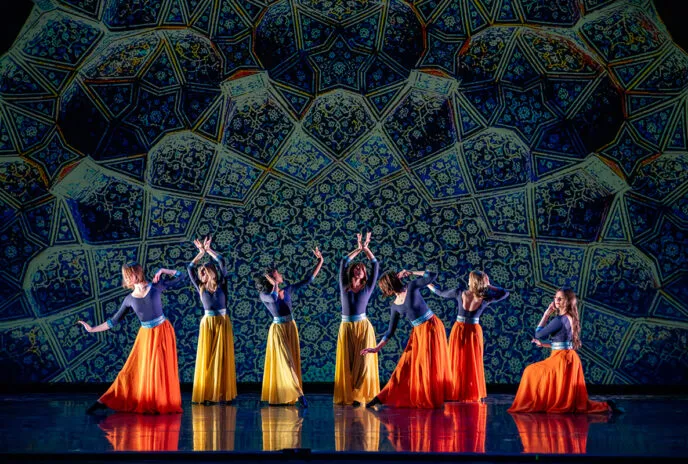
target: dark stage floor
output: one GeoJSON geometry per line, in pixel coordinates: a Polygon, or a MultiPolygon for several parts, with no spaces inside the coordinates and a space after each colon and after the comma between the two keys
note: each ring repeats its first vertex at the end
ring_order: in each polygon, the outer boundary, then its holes
{"type": "MultiPolygon", "coordinates": [[[[29,461],[50,458],[65,460],[113,461],[111,451],[171,451],[177,453],[149,455],[148,459],[182,460],[179,456],[195,460],[217,460],[218,453],[200,455],[194,452],[219,451],[240,453],[241,460],[267,458],[252,453],[289,449],[303,449],[297,452],[287,452],[278,457],[312,461],[327,459],[348,460],[347,455],[332,455],[339,452],[370,452],[365,458],[389,462],[397,459],[412,460],[405,453],[437,453],[429,460],[468,459],[482,461],[524,461],[524,453],[627,457],[688,457],[688,396],[612,396],[627,412],[620,416],[586,415],[510,414],[506,412],[514,395],[492,394],[485,404],[446,403],[444,410],[381,409],[377,411],[348,407],[333,407],[331,395],[309,395],[309,409],[261,406],[257,394],[241,395],[234,405],[199,406],[190,404],[190,395],[184,395],[184,414],[153,416],[114,413],[88,417],[84,412],[97,395],[77,393],[9,395],[0,396],[0,445],[7,459],[29,461]],[[478,453],[478,455],[458,457],[443,453],[478,453]]],[[[234,457],[221,453],[227,461],[234,457]]]]}

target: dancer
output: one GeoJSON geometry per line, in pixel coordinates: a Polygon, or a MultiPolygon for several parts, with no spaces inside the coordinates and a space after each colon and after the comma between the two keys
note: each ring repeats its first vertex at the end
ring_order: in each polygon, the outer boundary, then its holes
{"type": "Polygon", "coordinates": [[[412,322],[413,329],[407,345],[388,383],[377,396],[365,406],[370,407],[380,404],[398,407],[433,408],[442,407],[450,387],[447,347],[447,340],[444,325],[428,308],[420,293],[420,289],[428,285],[436,279],[437,273],[403,270],[397,274],[393,272],[387,272],[380,278],[379,286],[385,296],[396,297],[391,304],[390,324],[380,343],[376,347],[363,349],[361,354],[378,353],[394,333],[400,317],[404,315],[412,322]],[[421,275],[404,286],[401,280],[411,275],[421,275]]]}
{"type": "Polygon", "coordinates": [[[188,266],[188,273],[192,283],[199,295],[205,312],[200,324],[192,398],[192,403],[212,403],[232,401],[237,395],[233,332],[231,320],[227,314],[227,272],[224,258],[211,248],[211,237],[207,237],[203,242],[195,239],[194,243],[198,249],[198,254],[188,266]],[[209,263],[196,267],[206,253],[213,259],[214,263],[209,263]]]}
{"type": "Polygon", "coordinates": [[[452,329],[449,340],[449,353],[450,367],[453,374],[451,378],[452,386],[448,400],[457,401],[480,401],[487,397],[483,358],[484,345],[482,328],[479,324],[479,318],[489,304],[505,299],[509,294],[506,290],[491,285],[487,274],[480,271],[472,271],[469,275],[468,290],[462,292],[459,288],[445,291],[440,290],[432,284],[428,286],[434,293],[444,298],[457,299],[458,315],[452,329]]]}
{"type": "Polygon", "coordinates": [[[532,342],[541,347],[552,348],[551,354],[546,360],[534,363],[525,368],[516,396],[509,412],[592,413],[611,412],[615,408],[614,403],[589,401],[580,359],[575,350],[581,346],[580,337],[580,322],[576,294],[571,289],[561,289],[556,292],[553,302],[549,305],[537,327],[532,342]],[[544,343],[539,340],[550,336],[551,343],[544,343]],[[551,321],[547,323],[549,316],[553,316],[551,321]]]}
{"type": "Polygon", "coordinates": [[[273,318],[268,335],[261,399],[271,404],[293,404],[298,400],[303,407],[307,407],[307,402],[303,392],[301,373],[300,352],[298,330],[292,316],[292,295],[295,291],[312,282],[319,272],[323,264],[323,257],[317,246],[313,251],[318,261],[312,273],[302,281],[280,289],[279,285],[283,283],[283,277],[276,268],[270,268],[262,275],[256,276],[255,281],[260,294],[260,298],[273,318]]]}
{"type": "Polygon", "coordinates": [[[114,316],[94,328],[83,321],[78,321],[89,333],[106,331],[115,326],[127,310],[132,309],[141,322],[141,326],[139,330],[131,352],[124,366],[111,386],[86,412],[92,413],[99,409],[108,408],[122,412],[161,414],[182,412],[176,343],[174,329],[163,313],[161,298],[162,292],[176,285],[183,278],[181,272],[162,268],[156,272],[151,285],[146,281],[142,266],[136,263],[122,265],[123,286],[133,290],[124,300],[120,308],[114,316]],[[175,276],[172,280],[160,280],[163,274],[175,276]]]}
{"type": "Polygon", "coordinates": [[[339,329],[336,359],[334,397],[334,404],[359,406],[372,400],[380,391],[377,354],[363,356],[359,353],[365,348],[370,348],[376,345],[374,328],[366,316],[366,308],[379,274],[379,264],[369,248],[372,233],[368,232],[363,243],[361,234],[357,234],[358,247],[340,261],[339,282],[342,310],[342,321],[339,329]],[[361,261],[347,266],[362,250],[373,265],[372,275],[368,281],[367,268],[361,261]]]}

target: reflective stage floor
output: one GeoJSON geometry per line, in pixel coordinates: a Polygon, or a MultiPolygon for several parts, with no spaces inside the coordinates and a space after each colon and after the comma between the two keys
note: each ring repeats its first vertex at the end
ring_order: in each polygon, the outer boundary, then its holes
{"type": "MultiPolygon", "coordinates": [[[[567,461],[577,455],[582,457],[605,456],[609,458],[646,457],[678,459],[688,457],[688,396],[603,396],[595,399],[613,398],[627,413],[611,417],[603,415],[508,414],[513,395],[492,394],[484,404],[447,403],[443,410],[416,410],[383,408],[377,411],[358,408],[333,406],[331,395],[310,395],[308,410],[291,407],[270,407],[262,405],[257,394],[241,395],[233,405],[190,405],[190,395],[184,395],[184,414],[155,416],[113,413],[90,416],[83,413],[98,395],[77,393],[72,394],[33,394],[0,396],[0,442],[3,461],[79,460],[93,462],[128,460],[137,456],[112,453],[129,451],[146,452],[146,460],[219,460],[271,460],[288,458],[298,461],[373,459],[386,462],[417,459],[407,453],[435,453],[426,457],[432,461],[469,460],[485,462],[532,461],[530,454],[554,455],[567,461]],[[292,450],[278,454],[262,452],[292,450]]],[[[553,457],[539,456],[540,460],[549,460],[553,457]]]]}

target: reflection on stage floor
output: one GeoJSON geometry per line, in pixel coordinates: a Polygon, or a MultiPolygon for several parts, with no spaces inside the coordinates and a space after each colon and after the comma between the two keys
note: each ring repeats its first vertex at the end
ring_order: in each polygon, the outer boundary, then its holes
{"type": "Polygon", "coordinates": [[[5,453],[104,453],[125,451],[214,452],[258,453],[288,449],[308,450],[314,456],[318,453],[361,452],[370,454],[427,453],[468,453],[476,455],[501,455],[546,454],[628,456],[688,456],[688,396],[618,396],[613,398],[628,412],[619,416],[601,415],[512,414],[506,412],[514,396],[501,394],[491,395],[485,403],[446,403],[443,409],[429,410],[382,408],[378,410],[333,405],[330,395],[310,395],[308,409],[263,405],[256,394],[241,395],[232,405],[190,405],[190,398],[185,396],[183,414],[158,416],[114,413],[90,416],[84,412],[96,395],[76,394],[49,394],[7,395],[0,397],[0,444],[5,453]]]}

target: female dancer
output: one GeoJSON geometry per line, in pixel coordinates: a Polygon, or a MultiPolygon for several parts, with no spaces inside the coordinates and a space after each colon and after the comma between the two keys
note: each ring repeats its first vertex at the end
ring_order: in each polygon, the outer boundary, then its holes
{"type": "Polygon", "coordinates": [[[298,400],[303,407],[307,407],[307,402],[303,392],[302,385],[299,340],[298,330],[292,316],[292,296],[293,292],[312,282],[319,272],[323,263],[323,257],[317,246],[313,252],[318,260],[313,272],[302,281],[295,284],[287,285],[283,290],[278,287],[283,283],[283,278],[276,268],[269,269],[266,273],[255,278],[257,287],[260,293],[260,298],[273,318],[273,322],[269,330],[267,344],[261,401],[266,401],[270,404],[293,404],[298,400]]]}
{"type": "Polygon", "coordinates": [[[366,357],[360,355],[361,349],[375,347],[375,337],[374,328],[366,316],[366,308],[379,274],[379,264],[369,248],[371,233],[367,232],[364,244],[361,234],[357,234],[358,247],[340,261],[339,282],[342,310],[342,321],[339,329],[336,361],[334,395],[334,403],[358,406],[371,400],[380,392],[377,354],[366,357]],[[358,262],[347,266],[362,250],[373,265],[372,277],[368,280],[365,264],[358,262]]]}
{"type": "Polygon", "coordinates": [[[526,366],[515,398],[509,412],[591,413],[612,411],[613,406],[605,402],[589,401],[580,359],[575,350],[581,346],[580,337],[580,322],[575,292],[569,289],[561,289],[556,292],[553,302],[549,305],[537,327],[532,342],[541,347],[553,348],[550,357],[545,360],[526,366]],[[549,336],[552,343],[544,343],[539,340],[549,336]],[[554,315],[556,310],[557,315],[545,326],[550,316],[554,315]]]}
{"type": "Polygon", "coordinates": [[[380,404],[399,407],[436,408],[442,407],[450,388],[447,341],[444,325],[428,308],[420,293],[420,289],[435,281],[437,273],[403,270],[397,274],[388,271],[380,278],[379,286],[385,296],[396,298],[391,305],[390,324],[380,343],[376,347],[363,349],[360,354],[377,353],[394,333],[401,315],[405,315],[412,323],[413,329],[407,345],[389,381],[382,391],[365,406],[370,407],[380,404]],[[411,275],[422,275],[404,286],[400,280],[411,275]]]}
{"type": "Polygon", "coordinates": [[[112,385],[86,413],[92,413],[99,409],[109,408],[116,411],[142,413],[182,413],[176,342],[174,328],[162,312],[161,293],[182,280],[182,272],[165,269],[158,270],[150,285],[145,279],[142,265],[135,263],[122,265],[123,286],[133,290],[124,300],[120,308],[114,316],[96,327],[92,327],[84,321],[78,321],[90,333],[109,330],[117,323],[128,309],[132,309],[142,323],[128,359],[112,385]],[[174,275],[174,279],[165,281],[159,279],[163,274],[174,275]]]}
{"type": "Polygon", "coordinates": [[[226,312],[227,300],[227,273],[224,258],[211,248],[211,237],[207,237],[202,243],[198,240],[193,241],[199,251],[197,255],[188,266],[188,273],[192,283],[199,294],[205,312],[200,325],[192,398],[192,403],[212,403],[232,401],[237,395],[233,335],[232,324],[226,312]],[[215,261],[195,268],[206,252],[215,261]]]}
{"type": "Polygon", "coordinates": [[[449,357],[451,369],[453,373],[451,382],[452,386],[448,400],[457,401],[479,401],[487,397],[484,372],[483,353],[483,332],[478,320],[489,304],[505,299],[510,294],[502,288],[492,286],[486,273],[479,271],[472,271],[469,275],[468,290],[462,292],[458,289],[442,291],[432,285],[428,286],[434,293],[444,298],[456,299],[459,310],[449,338],[449,357]]]}

